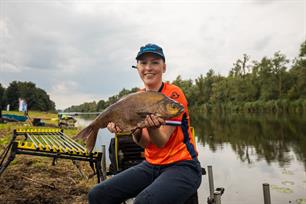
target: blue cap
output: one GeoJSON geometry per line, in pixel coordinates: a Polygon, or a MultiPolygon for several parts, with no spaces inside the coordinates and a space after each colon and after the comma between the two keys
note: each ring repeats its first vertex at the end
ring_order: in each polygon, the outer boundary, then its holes
{"type": "Polygon", "coordinates": [[[137,60],[144,54],[147,53],[151,53],[159,55],[165,62],[165,57],[163,51],[164,50],[160,47],[158,45],[149,43],[150,44],[146,44],[146,45],[141,47],[136,57],[136,61],[137,60]]]}

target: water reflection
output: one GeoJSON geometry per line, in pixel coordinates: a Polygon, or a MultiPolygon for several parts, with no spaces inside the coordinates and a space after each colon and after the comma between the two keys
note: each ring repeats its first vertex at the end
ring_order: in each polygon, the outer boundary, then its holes
{"type": "Polygon", "coordinates": [[[200,144],[205,145],[207,144],[212,152],[222,148],[224,144],[229,144],[234,152],[238,155],[240,160],[249,164],[264,160],[269,164],[273,162],[277,161],[281,167],[287,166],[294,159],[290,151],[294,152],[297,160],[303,163],[305,170],[306,168],[306,117],[298,115],[248,115],[234,114],[228,115],[216,114],[206,115],[193,113],[191,118],[193,127],[195,127],[197,136],[200,144]]]}
{"type": "MultiPolygon", "coordinates": [[[[197,149],[199,153],[199,160],[204,168],[208,165],[212,165],[214,169],[214,173],[215,187],[225,187],[225,193],[222,197],[222,203],[231,204],[263,204],[262,183],[268,182],[271,186],[271,191],[272,203],[282,204],[293,203],[297,203],[305,201],[306,179],[305,171],[306,167],[305,161],[306,155],[306,118],[301,116],[288,116],[246,115],[207,115],[191,113],[191,121],[196,130],[197,140],[197,149]]],[[[96,148],[99,150],[104,143],[107,149],[113,135],[105,129],[101,129],[97,139],[96,148]]],[[[198,191],[199,199],[199,203],[206,203],[207,196],[209,195],[207,177],[203,177],[203,181],[198,191]]],[[[79,116],[77,119],[77,125],[84,127],[88,125],[96,116],[87,117],[79,116]]],[[[107,162],[109,165],[108,154],[107,150],[107,162]]]]}

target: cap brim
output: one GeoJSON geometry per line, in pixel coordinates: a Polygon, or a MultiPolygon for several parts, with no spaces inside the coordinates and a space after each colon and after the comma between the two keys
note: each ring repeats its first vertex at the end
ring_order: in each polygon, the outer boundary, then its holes
{"type": "Polygon", "coordinates": [[[143,52],[136,57],[136,61],[137,60],[142,56],[147,53],[151,53],[155,54],[159,56],[163,59],[165,60],[165,57],[158,52],[152,51],[146,51],[144,52],[143,52]]]}

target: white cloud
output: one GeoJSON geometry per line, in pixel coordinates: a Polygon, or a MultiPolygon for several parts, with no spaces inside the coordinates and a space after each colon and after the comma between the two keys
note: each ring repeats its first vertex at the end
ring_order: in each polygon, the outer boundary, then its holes
{"type": "Polygon", "coordinates": [[[58,102],[56,108],[61,109],[68,107],[72,105],[78,105],[86,101],[86,102],[97,101],[101,99],[96,96],[89,94],[80,92],[79,89],[80,84],[74,81],[59,81],[55,80],[54,83],[54,87],[53,85],[50,91],[51,99],[58,102]]]}
{"type": "Polygon", "coordinates": [[[51,92],[56,93],[63,95],[68,94],[71,92],[75,92],[78,88],[78,84],[76,82],[72,81],[62,81],[64,82],[55,81],[55,85],[51,88],[51,92]]]}
{"type": "Polygon", "coordinates": [[[306,32],[306,0],[286,1],[263,1],[259,0],[245,1],[169,1],[147,1],[143,3],[136,1],[122,2],[96,1],[7,1],[1,0],[0,27],[1,41],[0,48],[0,83],[7,84],[14,80],[32,81],[49,93],[56,104],[60,108],[96,99],[104,99],[119,92],[123,88],[130,88],[142,85],[137,73],[129,67],[135,63],[134,58],[140,46],[150,41],[159,44],[164,48],[168,69],[164,79],[172,81],[179,74],[185,79],[190,78],[194,79],[201,74],[205,74],[210,68],[214,69],[216,73],[227,74],[233,63],[245,53],[251,56],[252,60],[258,60],[264,56],[272,56],[274,52],[279,50],[290,58],[297,56],[300,44],[305,40],[306,32]]]}

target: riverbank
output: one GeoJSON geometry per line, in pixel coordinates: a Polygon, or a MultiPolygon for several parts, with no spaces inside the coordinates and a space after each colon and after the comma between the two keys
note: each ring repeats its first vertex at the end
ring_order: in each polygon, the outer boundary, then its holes
{"type": "MultiPolygon", "coordinates": [[[[75,165],[69,160],[58,159],[56,165],[52,165],[53,158],[42,157],[27,155],[17,155],[14,161],[9,165],[0,178],[0,203],[87,203],[87,193],[92,186],[96,183],[96,177],[88,179],[82,177],[75,165]]],[[[10,123],[0,124],[0,152],[2,152],[10,140],[14,129],[22,127],[30,127],[30,122],[8,122],[10,123]]],[[[30,118],[42,118],[46,125],[46,127],[56,127],[57,121],[52,119],[57,118],[57,114],[44,112],[31,112],[29,114],[30,118]]],[[[82,161],[80,164],[83,172],[87,175],[92,173],[88,163],[82,161]]],[[[74,136],[79,131],[77,128],[64,129],[64,133],[69,136],[74,136]]],[[[12,114],[23,115],[18,112],[9,112],[3,111],[3,114],[12,114]]]]}
{"type": "Polygon", "coordinates": [[[250,114],[255,113],[278,114],[282,113],[285,114],[306,114],[306,99],[292,100],[292,101],[284,99],[279,99],[277,100],[262,101],[242,102],[228,102],[224,103],[212,104],[207,103],[200,105],[195,105],[190,107],[190,111],[193,112],[212,113],[210,112],[219,113],[239,113],[250,114]]]}

